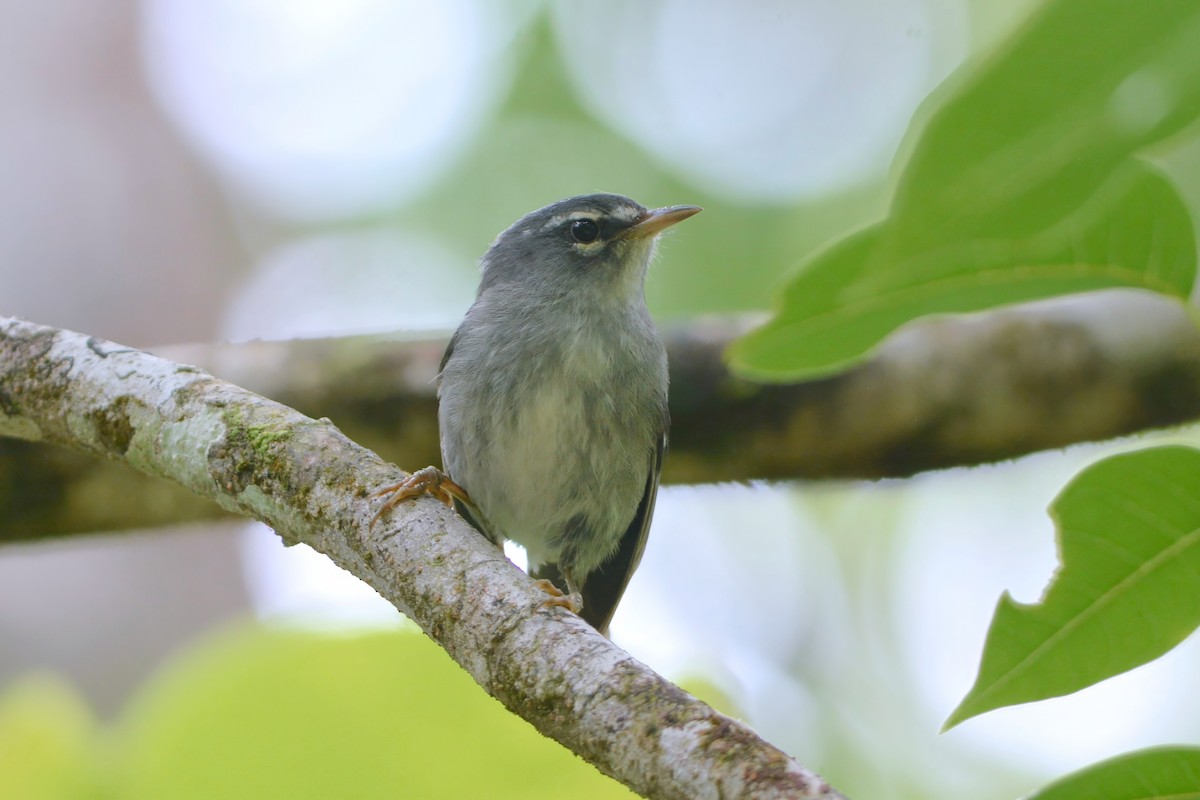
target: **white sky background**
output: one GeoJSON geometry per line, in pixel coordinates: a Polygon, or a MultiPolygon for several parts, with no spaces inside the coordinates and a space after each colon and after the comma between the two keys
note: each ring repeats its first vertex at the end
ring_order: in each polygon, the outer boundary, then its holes
{"type": "MultiPolygon", "coordinates": [[[[1199,655],[1194,641],[1151,666],[1072,697],[988,714],[939,739],[936,729],[973,681],[992,608],[1004,589],[1029,602],[1037,597],[1054,567],[1053,530],[1044,507],[1066,480],[1098,451],[1079,449],[993,468],[933,475],[901,484],[794,490],[767,487],[669,488],[662,493],[647,555],[613,626],[616,640],[640,658],[672,675],[702,671],[728,691],[765,735],[797,753],[813,753],[822,736],[809,728],[822,702],[785,677],[797,662],[814,685],[844,692],[836,701],[869,737],[883,687],[916,694],[893,701],[910,710],[901,754],[944,771],[971,751],[1054,775],[1154,741],[1195,740],[1200,709],[1191,688],[1199,655]],[[885,586],[851,572],[890,568],[885,586]],[[847,633],[882,632],[890,651],[847,633]],[[874,547],[899,563],[899,570],[871,560],[874,547]]],[[[484,129],[511,84],[515,67],[509,45],[535,3],[234,0],[146,0],[144,39],[147,72],[161,103],[198,152],[222,176],[230,195],[269,219],[328,224],[421,198],[484,129]]],[[[622,1],[602,4],[554,4],[552,26],[571,81],[591,114],[656,157],[684,183],[746,204],[776,204],[820,196],[885,175],[912,110],[967,52],[965,3],[907,0],[711,3],[622,1]]],[[[300,235],[266,255],[227,310],[226,332],[232,339],[275,338],[388,329],[453,327],[469,303],[475,287],[452,282],[413,284],[415,269],[455,275],[453,248],[410,230],[372,230],[300,235]]],[[[303,547],[284,551],[273,536],[258,528],[245,538],[248,574],[263,617],[325,625],[396,624],[398,615],[367,588],[303,547]]]]}

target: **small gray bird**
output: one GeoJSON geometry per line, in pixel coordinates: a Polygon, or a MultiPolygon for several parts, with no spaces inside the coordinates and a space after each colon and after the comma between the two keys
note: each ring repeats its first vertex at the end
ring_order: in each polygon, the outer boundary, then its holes
{"type": "Polygon", "coordinates": [[[375,493],[391,495],[376,516],[409,497],[427,492],[457,506],[462,515],[497,545],[511,539],[526,548],[532,577],[540,578],[544,589],[604,633],[643,552],[657,492],[668,432],[666,352],[644,302],[644,279],[660,232],[702,210],[689,204],[649,210],[628,198],[608,193],[568,198],[524,216],[498,236],[481,260],[482,276],[476,299],[443,356],[439,381],[439,419],[443,465],[449,476],[431,467],[375,493]]]}

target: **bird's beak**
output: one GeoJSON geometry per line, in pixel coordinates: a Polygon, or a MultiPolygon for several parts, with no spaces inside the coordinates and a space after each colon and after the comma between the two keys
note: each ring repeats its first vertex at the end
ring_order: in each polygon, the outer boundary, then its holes
{"type": "Polygon", "coordinates": [[[700,212],[703,208],[693,205],[677,205],[649,210],[644,217],[625,231],[624,237],[638,239],[654,236],[666,228],[700,212]]]}

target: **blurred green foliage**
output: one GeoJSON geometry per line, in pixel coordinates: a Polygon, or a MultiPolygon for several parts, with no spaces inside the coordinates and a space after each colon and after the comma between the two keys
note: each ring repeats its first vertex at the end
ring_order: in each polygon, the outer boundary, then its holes
{"type": "Polygon", "coordinates": [[[400,632],[338,637],[307,633],[252,630],[206,646],[182,660],[145,691],[122,725],[127,757],[118,793],[125,798],[332,798],[522,798],[560,794],[595,797],[627,797],[630,793],[489,699],[443,651],[419,633],[400,632]]]}
{"type": "Polygon", "coordinates": [[[1127,3],[1120,0],[1060,0],[1049,3],[994,56],[978,65],[967,65],[930,97],[910,128],[908,155],[887,219],[819,253],[789,282],[774,320],[733,347],[732,364],[745,374],[762,380],[787,381],[833,372],[863,359],[889,332],[924,315],[975,311],[1062,294],[1117,287],[1145,289],[1184,299],[1190,294],[1195,272],[1194,225],[1175,187],[1133,155],[1200,116],[1200,5],[1190,2],[1127,3]]]}
{"type": "Polygon", "coordinates": [[[85,703],[72,688],[52,677],[34,675],[11,684],[0,698],[0,797],[24,800],[79,800],[102,797],[103,776],[99,768],[103,744],[97,736],[97,726],[85,703]]]}
{"type": "Polygon", "coordinates": [[[0,797],[39,800],[115,797],[125,800],[275,798],[326,800],[330,798],[520,798],[560,796],[598,798],[633,797],[627,790],[508,712],[486,694],[433,643],[415,631],[335,635],[251,628],[217,636],[177,658],[140,692],[116,727],[102,736],[76,696],[62,685],[37,680],[15,685],[0,702],[0,797]],[[103,762],[104,770],[87,768],[103,762]]]}

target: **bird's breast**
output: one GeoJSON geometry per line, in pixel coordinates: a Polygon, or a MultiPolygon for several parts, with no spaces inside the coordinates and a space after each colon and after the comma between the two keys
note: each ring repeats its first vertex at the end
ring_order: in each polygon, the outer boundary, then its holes
{"type": "Polygon", "coordinates": [[[595,539],[599,559],[607,556],[633,517],[647,482],[659,433],[666,390],[665,358],[652,327],[645,341],[630,337],[644,335],[639,331],[589,331],[581,325],[566,325],[539,343],[519,339],[456,350],[443,376],[441,415],[444,452],[452,475],[466,486],[496,535],[524,544],[534,563],[556,560],[556,543],[565,528],[583,518],[595,539]]]}

